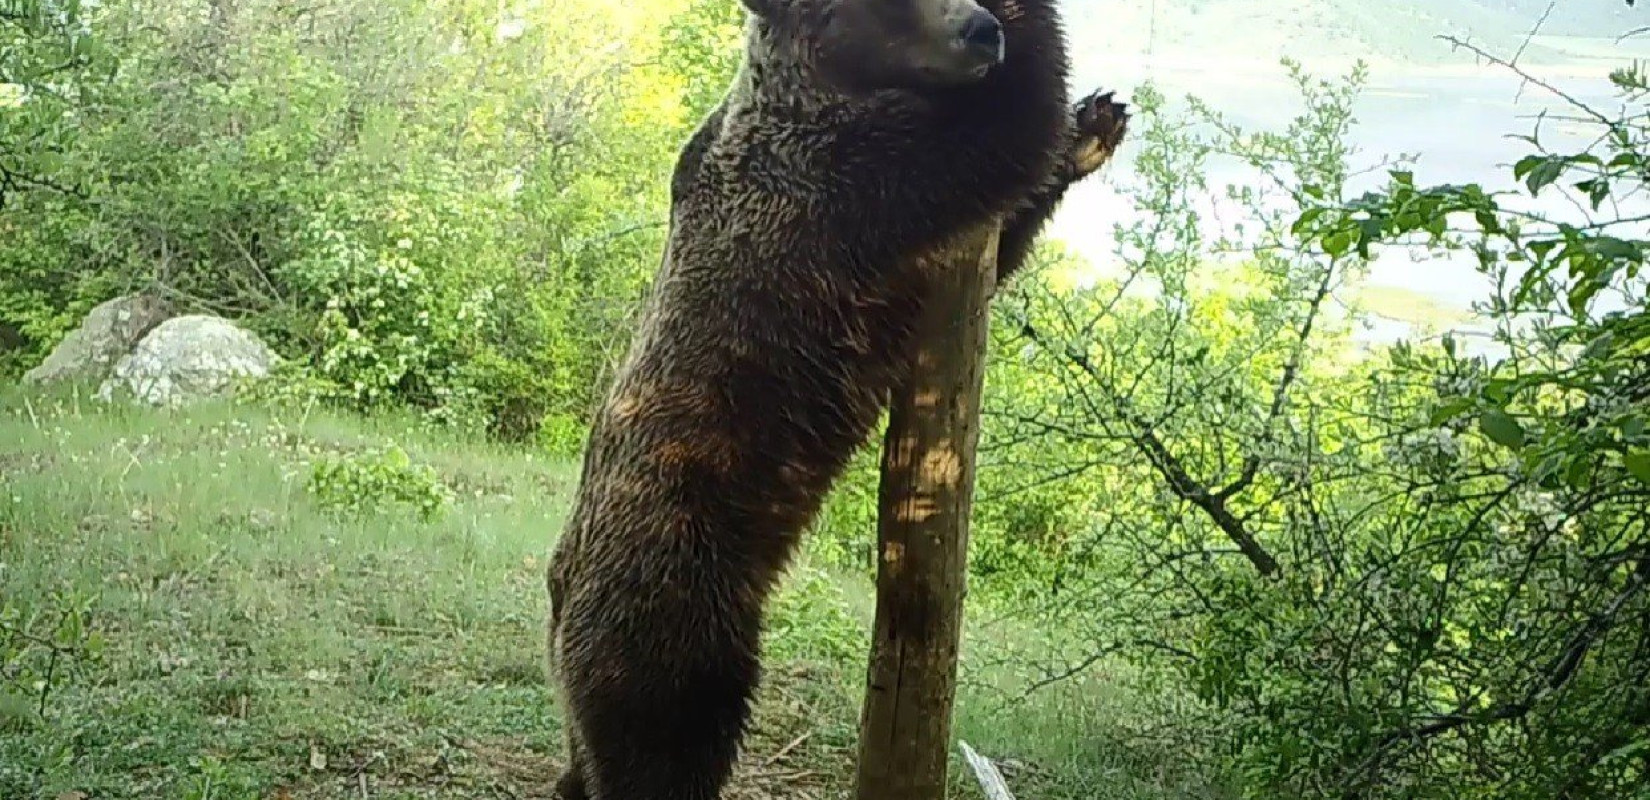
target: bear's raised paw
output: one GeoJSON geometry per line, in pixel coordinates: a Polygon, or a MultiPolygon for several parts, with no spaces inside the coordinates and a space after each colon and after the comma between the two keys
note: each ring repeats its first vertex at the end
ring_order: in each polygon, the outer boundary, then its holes
{"type": "Polygon", "coordinates": [[[1073,156],[1076,178],[1086,177],[1104,165],[1117,150],[1126,132],[1129,116],[1126,104],[1117,102],[1112,91],[1096,91],[1075,104],[1076,145],[1073,156]]]}

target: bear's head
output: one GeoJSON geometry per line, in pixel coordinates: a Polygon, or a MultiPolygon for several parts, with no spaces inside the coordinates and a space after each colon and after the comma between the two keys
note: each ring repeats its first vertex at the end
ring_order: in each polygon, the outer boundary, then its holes
{"type": "Polygon", "coordinates": [[[1004,59],[1004,29],[998,19],[974,0],[742,0],[780,46],[799,57],[828,82],[848,91],[874,91],[884,89],[917,89],[956,86],[978,80],[1004,59]]]}

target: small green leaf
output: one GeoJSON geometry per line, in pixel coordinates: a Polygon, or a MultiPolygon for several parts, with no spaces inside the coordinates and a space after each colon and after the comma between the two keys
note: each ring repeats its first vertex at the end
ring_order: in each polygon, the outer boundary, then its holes
{"type": "Polygon", "coordinates": [[[1650,486],[1650,450],[1640,450],[1623,455],[1623,464],[1627,471],[1645,485],[1650,486]]]}
{"type": "Polygon", "coordinates": [[[1479,419],[1479,427],[1486,436],[1498,444],[1515,450],[1524,446],[1526,435],[1524,429],[1518,421],[1500,409],[1488,409],[1481,413],[1479,419]]]}
{"type": "MultiPolygon", "coordinates": [[[[1567,166],[1564,158],[1560,157],[1537,158],[1538,162],[1529,169],[1525,179],[1526,185],[1532,195],[1538,195],[1540,190],[1556,181],[1562,174],[1567,166]]],[[[1523,167],[1523,161],[1518,165],[1523,167]]]]}
{"type": "Polygon", "coordinates": [[[1332,257],[1339,257],[1345,254],[1353,243],[1353,234],[1349,231],[1341,230],[1324,238],[1322,245],[1326,253],[1332,257]]]}
{"type": "Polygon", "coordinates": [[[1588,306],[1595,296],[1608,285],[1608,280],[1611,275],[1595,276],[1589,275],[1574,286],[1568,296],[1567,301],[1572,313],[1578,317],[1585,316],[1588,306]]]}
{"type": "Polygon", "coordinates": [[[1576,188],[1587,194],[1592,210],[1597,211],[1610,194],[1610,184],[1602,178],[1596,178],[1575,183],[1576,188]]]}
{"type": "Polygon", "coordinates": [[[1639,262],[1645,259],[1639,243],[1609,236],[1599,236],[1588,240],[1588,249],[1601,258],[1639,262]]]}
{"type": "Polygon", "coordinates": [[[1500,231],[1499,221],[1491,211],[1483,209],[1478,209],[1473,212],[1477,223],[1484,232],[1492,234],[1500,231]]]}
{"type": "Polygon", "coordinates": [[[410,458],[400,447],[391,447],[388,452],[384,454],[384,460],[387,465],[395,469],[406,469],[410,464],[410,458]]]}
{"type": "Polygon", "coordinates": [[[1381,240],[1384,232],[1381,219],[1377,217],[1372,218],[1361,221],[1359,225],[1359,235],[1357,239],[1357,246],[1359,257],[1368,260],[1370,256],[1370,244],[1381,240]]]}
{"type": "Polygon", "coordinates": [[[1599,764],[1607,761],[1624,759],[1650,749],[1650,740],[1638,740],[1620,746],[1612,750],[1599,760],[1599,764]]]}
{"type": "Polygon", "coordinates": [[[1583,361],[1590,360],[1601,360],[1607,358],[1615,338],[1614,332],[1607,331],[1587,341],[1578,358],[1583,361]]]}
{"type": "Polygon", "coordinates": [[[1574,457],[1570,460],[1565,476],[1565,480],[1572,489],[1582,489],[1589,484],[1589,469],[1591,462],[1585,457],[1574,457]]]}
{"type": "Polygon", "coordinates": [[[1434,426],[1439,426],[1459,416],[1473,406],[1473,401],[1469,398],[1456,398],[1444,403],[1432,411],[1429,422],[1434,426]]]}
{"type": "Polygon", "coordinates": [[[1640,158],[1638,154],[1633,152],[1624,152],[1618,154],[1609,161],[1607,166],[1612,169],[1617,169],[1625,167],[1631,167],[1637,164],[1640,158]]]}
{"type": "Polygon", "coordinates": [[[1317,208],[1309,208],[1303,212],[1291,228],[1292,233],[1297,236],[1302,235],[1314,225],[1320,217],[1326,213],[1326,209],[1319,207],[1317,208]]]}
{"type": "Polygon", "coordinates": [[[1553,479],[1565,465],[1563,456],[1556,453],[1550,453],[1539,460],[1530,472],[1535,479],[1544,485],[1549,485],[1553,479]]]}

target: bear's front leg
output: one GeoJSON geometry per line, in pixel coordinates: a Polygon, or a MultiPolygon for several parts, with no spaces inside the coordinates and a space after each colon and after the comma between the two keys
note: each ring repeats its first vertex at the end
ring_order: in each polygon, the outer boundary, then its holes
{"type": "Polygon", "coordinates": [[[1002,284],[1018,270],[1029,256],[1036,238],[1072,184],[1096,171],[1112,158],[1125,136],[1129,117],[1126,105],[1116,101],[1112,91],[1096,91],[1077,102],[1073,108],[1071,143],[1065,157],[1058,165],[1050,181],[1026,199],[1005,224],[1000,240],[998,258],[998,285],[1002,284]]]}

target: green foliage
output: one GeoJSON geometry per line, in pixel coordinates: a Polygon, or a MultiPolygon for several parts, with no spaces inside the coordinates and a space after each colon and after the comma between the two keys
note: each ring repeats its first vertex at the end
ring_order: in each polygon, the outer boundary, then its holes
{"type": "Polygon", "coordinates": [[[0,7],[0,208],[6,207],[16,193],[33,189],[73,193],[76,188],[57,177],[66,143],[72,139],[78,120],[75,111],[89,101],[111,64],[87,22],[87,10],[79,0],[14,0],[0,7]]]}
{"type": "Polygon", "coordinates": [[[80,322],[86,313],[115,290],[108,276],[74,270],[74,257],[59,244],[87,222],[88,216],[73,207],[72,202],[53,192],[41,191],[14,196],[8,208],[0,213],[0,377],[13,377],[36,365],[49,349],[80,322]],[[25,205],[38,212],[38,223],[16,224],[10,218],[23,215],[25,205]]]}
{"type": "Polygon", "coordinates": [[[36,601],[26,597],[8,595],[0,599],[0,730],[14,734],[35,724],[48,714],[51,695],[96,669],[103,644],[102,636],[94,627],[91,600],[76,593],[58,592],[36,601]]]}
{"type": "Polygon", "coordinates": [[[684,85],[684,104],[692,117],[698,118],[709,112],[724,96],[741,60],[745,13],[742,4],[717,0],[692,0],[688,6],[665,24],[662,35],[674,69],[682,78],[684,85]]]}
{"type": "Polygon", "coordinates": [[[311,333],[316,376],[339,387],[339,399],[359,408],[372,409],[407,401],[467,422],[479,401],[479,389],[464,369],[494,324],[495,295],[503,290],[507,271],[492,264],[496,243],[475,238],[485,227],[478,219],[466,219],[465,213],[486,214],[486,209],[432,207],[430,201],[442,197],[440,192],[424,191],[389,197],[390,206],[353,211],[334,206],[306,221],[298,235],[302,254],[273,273],[300,299],[299,308],[317,321],[311,333]]]}
{"type": "Polygon", "coordinates": [[[807,541],[808,550],[814,558],[837,569],[873,576],[877,561],[877,498],[880,474],[880,454],[877,447],[868,446],[855,453],[843,475],[833,489],[819,515],[807,541]]]}
{"type": "MultiPolygon", "coordinates": [[[[1136,198],[1149,222],[1117,232],[1125,274],[1063,286],[1046,271],[1004,298],[994,340],[991,412],[984,453],[1005,469],[988,474],[979,491],[988,498],[1064,485],[1083,488],[1050,509],[1082,505],[1074,536],[1054,548],[1021,548],[1026,565],[993,574],[985,589],[1012,607],[1091,633],[1089,664],[1119,653],[1156,679],[1191,690],[1222,722],[1224,760],[1247,796],[1478,797],[1632,796],[1643,786],[1650,605],[1645,482],[1646,288],[1634,215],[1608,216],[1622,192],[1642,192],[1643,118],[1580,113],[1599,122],[1598,153],[1544,153],[1514,168],[1526,191],[1568,191],[1592,215],[1585,224],[1538,218],[1478,186],[1423,187],[1399,164],[1387,192],[1346,198],[1346,133],[1359,73],[1339,86],[1298,77],[1308,110],[1283,133],[1248,133],[1194,101],[1189,119],[1169,117],[1155,93],[1140,92],[1136,198]],[[1342,359],[1347,321],[1328,314],[1330,298],[1346,295],[1382,246],[1407,240],[1473,254],[1499,291],[1479,308],[1502,355],[1468,354],[1453,335],[1431,343],[1401,343],[1363,359],[1342,359]],[[1213,231],[1187,198],[1207,195],[1202,166],[1218,154],[1236,155],[1258,178],[1226,193],[1246,214],[1240,229],[1213,231]],[[1219,253],[1245,253],[1212,280],[1219,253]]],[[[1626,72],[1617,76],[1630,106],[1646,91],[1626,72]]],[[[1051,677],[1084,674],[1050,665],[1051,677]]]]}
{"type": "MultiPolygon", "coordinates": [[[[236,316],[331,386],[327,401],[364,411],[411,406],[433,423],[485,429],[505,438],[528,439],[549,425],[548,442],[566,449],[602,386],[604,370],[627,339],[627,318],[658,261],[668,168],[691,121],[684,109],[694,84],[650,57],[668,45],[631,16],[677,10],[663,0],[641,10],[588,2],[503,12],[495,4],[411,2],[372,8],[332,1],[295,10],[279,2],[222,3],[203,15],[174,0],[132,0],[101,5],[83,21],[117,71],[91,95],[64,97],[59,105],[77,124],[54,134],[32,115],[0,115],[29,135],[59,136],[52,174],[75,194],[31,184],[9,194],[0,227],[0,261],[0,374],[14,375],[37,361],[91,304],[136,287],[158,290],[186,308],[236,316]]],[[[688,60],[726,59],[724,50],[705,50],[688,60]]]]}
{"type": "Polygon", "coordinates": [[[771,607],[766,626],[768,641],[764,651],[771,657],[787,661],[809,661],[821,664],[851,664],[863,662],[867,649],[866,627],[846,600],[842,584],[827,572],[805,563],[793,568],[771,607]]]}
{"type": "MultiPolygon", "coordinates": [[[[0,740],[27,743],[27,762],[0,761],[0,795],[24,797],[32,778],[24,768],[29,762],[43,768],[66,770],[74,769],[75,750],[63,744],[32,740],[31,735],[58,725],[65,716],[58,698],[97,681],[98,672],[104,665],[105,639],[98,626],[95,595],[78,587],[53,591],[37,596],[11,591],[0,593],[0,740]]],[[[19,585],[6,572],[9,565],[0,550],[0,588],[19,585]]],[[[5,541],[6,523],[0,519],[0,545],[5,541]]]]}
{"type": "Polygon", "coordinates": [[[103,280],[79,273],[56,244],[87,221],[78,201],[83,189],[64,174],[64,163],[82,122],[80,110],[95,100],[115,62],[92,34],[82,3],[51,0],[21,0],[0,6],[0,244],[0,376],[12,375],[31,367],[43,355],[42,344],[55,341],[108,291],[103,280]]]}
{"type": "MultiPolygon", "coordinates": [[[[1423,765],[1438,776],[1508,797],[1625,796],[1644,783],[1644,763],[1630,756],[1650,743],[1644,724],[1647,702],[1650,560],[1650,487],[1641,478],[1650,412],[1650,329],[1644,313],[1649,284],[1637,217],[1599,211],[1644,188],[1643,152],[1650,135],[1641,116],[1613,117],[1584,106],[1575,109],[1599,129],[1593,148],[1579,153],[1552,153],[1535,134],[1524,139],[1537,153],[1518,162],[1512,171],[1528,192],[1565,191],[1589,215],[1586,224],[1552,219],[1504,205],[1502,196],[1475,185],[1419,187],[1408,172],[1394,172],[1389,189],[1340,205],[1308,210],[1299,225],[1319,241],[1352,239],[1360,251],[1412,241],[1472,253],[1499,290],[1483,307],[1504,357],[1463,356],[1452,338],[1437,353],[1399,348],[1390,371],[1432,391],[1388,394],[1376,408],[1399,429],[1440,431],[1428,445],[1446,460],[1431,476],[1407,480],[1409,507],[1437,521],[1416,531],[1418,542],[1387,554],[1381,576],[1409,579],[1394,588],[1415,597],[1395,653],[1412,699],[1408,719],[1358,748],[1357,785],[1423,765]],[[1469,430],[1484,436],[1484,447],[1460,441],[1469,430]]],[[[1628,104],[1641,102],[1650,89],[1636,67],[1612,76],[1628,104]]]]}
{"type": "Polygon", "coordinates": [[[422,519],[431,519],[446,510],[452,500],[451,494],[432,467],[412,464],[408,455],[397,446],[386,449],[348,456],[322,458],[313,464],[306,488],[322,508],[355,515],[371,514],[397,504],[410,505],[422,519]]]}

